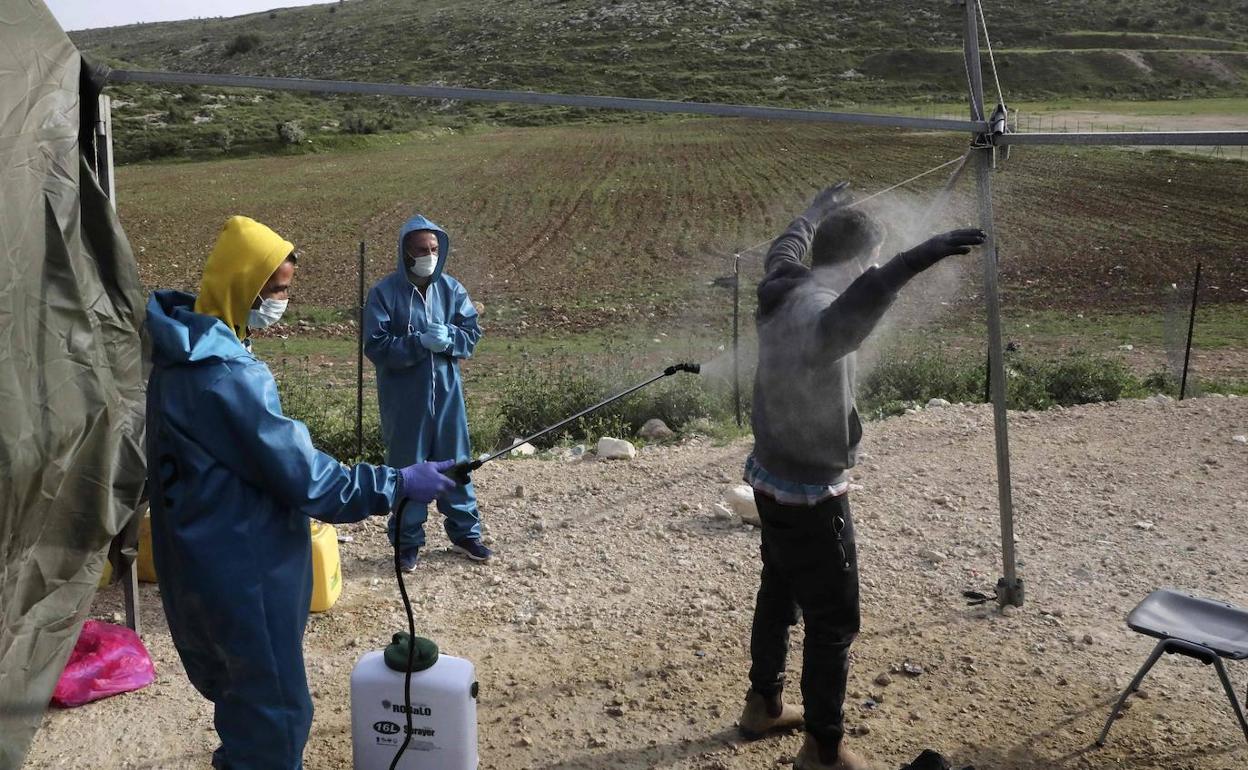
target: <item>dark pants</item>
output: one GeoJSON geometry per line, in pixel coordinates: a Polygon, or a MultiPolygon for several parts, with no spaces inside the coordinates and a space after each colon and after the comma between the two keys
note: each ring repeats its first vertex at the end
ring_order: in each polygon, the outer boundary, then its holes
{"type": "Polygon", "coordinates": [[[801,684],[807,731],[828,748],[838,745],[844,733],[844,704],[848,673],[848,651],[860,627],[859,591],[854,531],[846,494],[831,498],[813,506],[786,506],[761,493],[754,493],[762,524],[761,556],[763,565],[752,630],[750,682],[753,690],[767,697],[777,694],[784,688],[789,629],[801,616],[806,628],[801,684]]]}

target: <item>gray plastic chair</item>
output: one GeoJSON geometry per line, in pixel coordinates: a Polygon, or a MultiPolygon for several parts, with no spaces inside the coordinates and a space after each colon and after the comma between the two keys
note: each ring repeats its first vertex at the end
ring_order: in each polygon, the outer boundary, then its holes
{"type": "Polygon", "coordinates": [[[1248,722],[1221,659],[1248,660],[1248,610],[1224,602],[1202,598],[1171,589],[1160,589],[1151,593],[1128,615],[1127,624],[1133,630],[1160,640],[1116,704],[1096,742],[1096,746],[1102,746],[1127,697],[1138,689],[1145,676],[1163,654],[1181,654],[1214,666],[1247,740],[1248,736],[1248,722]]]}

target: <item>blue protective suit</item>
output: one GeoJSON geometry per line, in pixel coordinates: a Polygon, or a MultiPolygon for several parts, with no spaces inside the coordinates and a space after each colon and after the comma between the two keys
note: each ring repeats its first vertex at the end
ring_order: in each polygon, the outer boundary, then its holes
{"type": "MultiPolygon", "coordinates": [[[[399,467],[420,461],[469,460],[472,455],[458,360],[470,358],[482,333],[478,323],[478,315],[463,285],[443,271],[449,251],[449,237],[439,226],[419,215],[406,222],[399,235],[397,270],[370,289],[365,311],[365,353],[376,367],[382,435],[387,449],[386,463],[399,467]],[[417,229],[436,233],[439,257],[427,288],[421,292],[408,275],[403,258],[403,239],[417,229]],[[422,346],[420,336],[433,323],[446,325],[453,344],[444,353],[434,353],[422,346]]],[[[445,516],[444,527],[452,542],[481,536],[480,518],[472,484],[456,488],[436,500],[439,511],[445,516]]],[[[425,541],[424,525],[428,514],[425,507],[410,505],[404,512],[403,533],[396,535],[393,515],[390,521],[390,539],[393,544],[397,536],[402,547],[422,546],[425,541]]]]}
{"type": "Polygon", "coordinates": [[[392,509],[398,489],[398,470],[364,464],[349,468],[314,448],[305,425],[283,416],[275,383],[269,369],[246,350],[234,331],[215,317],[193,312],[194,295],[160,290],[148,301],[147,326],[153,347],[153,365],[147,393],[147,448],[153,553],[161,584],[161,596],[172,638],[192,684],[215,705],[215,725],[222,742],[212,764],[234,770],[299,770],[313,712],[305,677],[302,641],[311,598],[311,551],[308,516],[329,522],[349,522],[392,509]]]}

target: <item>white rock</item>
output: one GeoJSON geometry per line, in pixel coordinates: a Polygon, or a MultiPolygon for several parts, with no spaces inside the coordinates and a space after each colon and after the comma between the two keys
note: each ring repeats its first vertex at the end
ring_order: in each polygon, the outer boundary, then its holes
{"type": "Polygon", "coordinates": [[[1118,349],[1122,351],[1129,352],[1133,351],[1134,348],[1132,344],[1124,344],[1118,346],[1118,349]]]}
{"type": "Polygon", "coordinates": [[[728,507],[722,503],[715,503],[712,507],[715,518],[721,520],[731,520],[735,517],[733,511],[728,507]]]}
{"type": "Polygon", "coordinates": [[[645,423],[638,431],[638,436],[645,439],[654,441],[670,439],[674,436],[674,432],[660,419],[656,418],[652,418],[645,423]]]}
{"type": "Polygon", "coordinates": [[[518,443],[513,445],[513,446],[509,454],[514,457],[526,457],[536,455],[538,450],[532,445],[528,443],[518,443]]]}
{"type": "Polygon", "coordinates": [[[1138,529],[1146,531],[1152,530],[1154,527],[1153,523],[1148,521],[1144,521],[1136,521],[1133,526],[1138,529]]]}
{"type": "Polygon", "coordinates": [[[630,460],[636,456],[637,451],[634,445],[625,440],[607,437],[602,437],[598,442],[596,450],[600,459],[619,459],[630,460]]]}
{"type": "Polygon", "coordinates": [[[761,527],[761,521],[759,517],[752,488],[747,485],[736,485],[730,489],[727,498],[728,506],[735,512],[742,522],[757,527],[761,527]]]}
{"type": "Polygon", "coordinates": [[[1236,435],[1232,437],[1232,442],[1243,445],[1248,445],[1248,435],[1236,435]]]}
{"type": "Polygon", "coordinates": [[[932,398],[927,403],[927,408],[942,408],[951,406],[950,402],[941,398],[932,398]]]}

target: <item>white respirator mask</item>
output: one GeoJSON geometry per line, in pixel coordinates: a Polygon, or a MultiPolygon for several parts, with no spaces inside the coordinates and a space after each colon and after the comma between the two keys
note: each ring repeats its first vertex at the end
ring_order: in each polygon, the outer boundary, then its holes
{"type": "Polygon", "coordinates": [[[248,323],[248,327],[254,329],[262,329],[279,322],[289,302],[285,299],[281,300],[267,298],[262,300],[260,307],[250,311],[248,323]]]}
{"type": "Polygon", "coordinates": [[[410,258],[410,262],[409,271],[415,276],[422,278],[426,278],[432,275],[436,267],[438,256],[435,254],[426,256],[410,258]]]}

